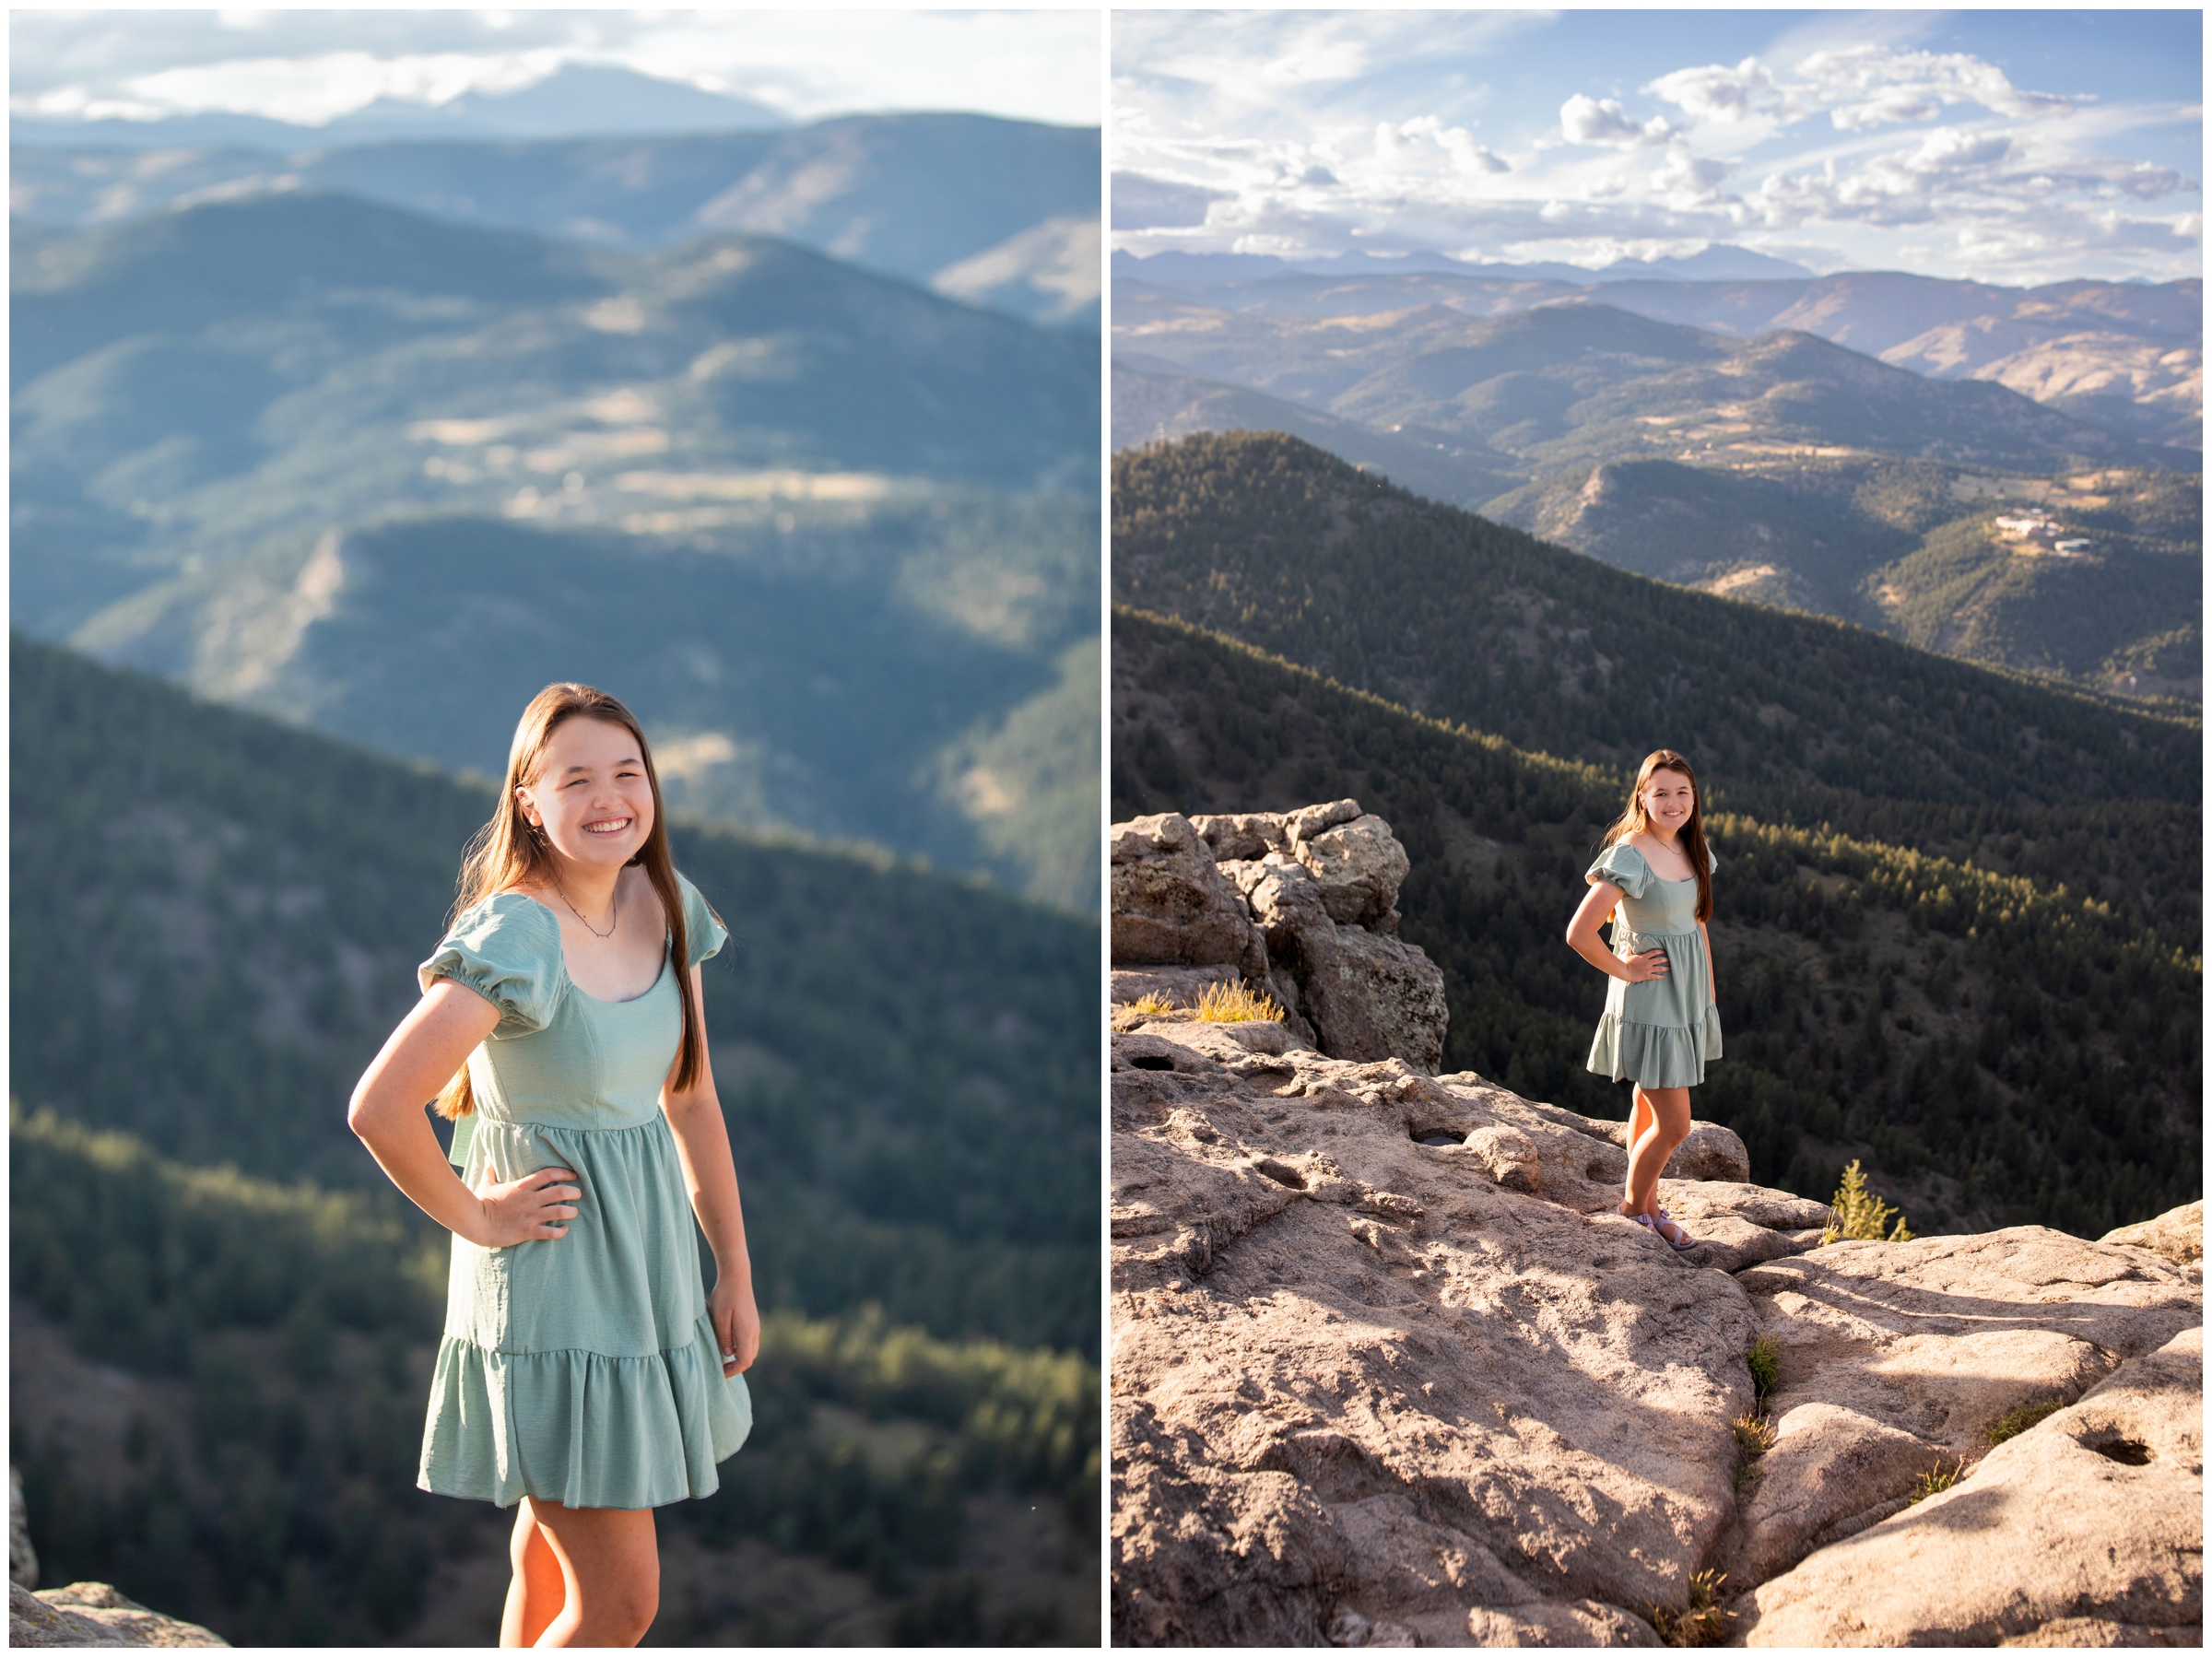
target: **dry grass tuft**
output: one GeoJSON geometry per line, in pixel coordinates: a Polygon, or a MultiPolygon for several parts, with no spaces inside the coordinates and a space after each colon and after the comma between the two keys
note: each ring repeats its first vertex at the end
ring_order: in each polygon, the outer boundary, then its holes
{"type": "Polygon", "coordinates": [[[1733,1615],[1717,1604],[1718,1591],[1725,1574],[1709,1570],[1692,1574],[1688,1584],[1688,1609],[1679,1612],[1662,1606],[1653,1606],[1651,1619],[1665,1644],[1676,1647],[1695,1647],[1719,1645],[1725,1639],[1727,1624],[1733,1615]]]}
{"type": "Polygon", "coordinates": [[[1157,992],[1148,992],[1136,1000],[1125,1005],[1124,1011],[1131,1013],[1151,1016],[1166,1015],[1176,1010],[1172,1003],[1157,992]]]}
{"type": "Polygon", "coordinates": [[[1236,984],[1218,983],[1208,985],[1199,999],[1195,1016],[1200,1021],[1231,1023],[1258,1021],[1279,1022],[1285,1017],[1284,1010],[1270,997],[1263,993],[1256,993],[1241,982],[1236,984]]]}
{"type": "Polygon", "coordinates": [[[1929,1497],[1953,1487],[1964,1475],[1965,1460],[1962,1455],[1947,1470],[1941,1461],[1917,1480],[1909,1498],[1908,1505],[1916,1504],[1929,1497]]]}

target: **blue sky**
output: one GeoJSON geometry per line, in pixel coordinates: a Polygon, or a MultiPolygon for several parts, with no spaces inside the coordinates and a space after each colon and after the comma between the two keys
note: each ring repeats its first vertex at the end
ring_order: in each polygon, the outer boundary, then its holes
{"type": "Polygon", "coordinates": [[[2202,20],[2201,12],[1120,12],[1112,26],[1115,246],[1144,253],[1170,248],[1300,253],[1424,247],[1485,260],[1566,259],[1590,266],[1732,242],[1826,270],[1872,267],[2005,282],[2202,274],[2202,20]]]}
{"type": "Polygon", "coordinates": [[[898,109],[954,109],[1088,126],[1100,123],[1100,13],[1095,10],[1012,11],[841,10],[715,12],[582,10],[143,11],[76,9],[9,13],[11,110],[66,117],[87,112],[136,118],[218,110],[319,124],[383,96],[437,103],[471,89],[505,90],[540,79],[568,62],[612,64],[761,100],[795,118],[898,109]]]}

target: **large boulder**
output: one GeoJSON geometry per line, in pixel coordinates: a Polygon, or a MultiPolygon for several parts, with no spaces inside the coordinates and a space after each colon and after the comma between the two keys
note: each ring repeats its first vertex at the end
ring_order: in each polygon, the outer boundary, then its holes
{"type": "MultiPolygon", "coordinates": [[[[1441,973],[1421,950],[1396,936],[1337,920],[1330,911],[1331,892],[1358,896],[1363,889],[1351,883],[1332,887],[1298,858],[1272,852],[1260,862],[1232,864],[1280,978],[1289,981],[1294,1008],[1311,1022],[1324,1053],[1344,1060],[1371,1061],[1396,1056],[1432,1074],[1441,1064],[1448,1019],[1441,973]]],[[[1330,829],[1307,844],[1324,843],[1343,829],[1330,829]]],[[[1405,855],[1390,839],[1401,873],[1405,855]]],[[[1369,891],[1359,900],[1371,905],[1377,895],[1369,891]]],[[[1349,827],[1380,822],[1367,816],[1349,827]]],[[[1395,898],[1394,883],[1384,902],[1395,898]]]]}
{"type": "Polygon", "coordinates": [[[1265,978],[1266,970],[1265,948],[1238,892],[1217,866],[1212,852],[1187,818],[1179,814],[1162,814],[1112,826],[1111,845],[1112,950],[1115,966],[1233,964],[1247,977],[1265,978]]]}
{"type": "MultiPolygon", "coordinates": [[[[1661,1617],[1688,1609],[1691,1576],[1727,1562],[1731,1635],[1761,1643],[2196,1643],[2202,1623],[2194,1371],[2202,1275],[2148,1252],[2025,1227],[1981,1237],[1820,1245],[1826,1205],[1731,1178],[1663,1179],[1660,1199],[1700,1241],[1684,1254],[1619,1216],[1620,1126],[1521,1099],[1468,1073],[1430,1077],[1401,1058],[1360,1064],[1241,1039],[1237,1028],[1161,1020],[1112,1039],[1112,1637],[1118,1644],[1658,1644],[1661,1617]],[[1756,1408],[1748,1350],[1763,1335],[1782,1351],[1773,1449],[1749,1462],[1732,1426],[1756,1408]],[[2066,1406],[1993,1452],[1985,1435],[1997,1416],[2045,1397],[2066,1406]],[[1907,1506],[1912,1486],[1941,1457],[1968,1473],[1951,1493],[1907,1506]]],[[[1700,1123],[1701,1171],[1747,1172],[1734,1134],[1700,1123]]]]}

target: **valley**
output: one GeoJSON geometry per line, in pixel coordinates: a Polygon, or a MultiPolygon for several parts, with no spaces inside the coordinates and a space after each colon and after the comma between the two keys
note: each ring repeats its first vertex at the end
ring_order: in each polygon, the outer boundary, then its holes
{"type": "Polygon", "coordinates": [[[1079,911],[1095,896],[1096,873],[1070,850],[1096,820],[1096,781],[1018,733],[1041,726],[1086,741],[1063,711],[1071,668],[1095,649],[1097,355],[1080,337],[975,309],[783,241],[734,234],[646,254],[453,224],[341,195],[274,194],[120,222],[22,249],[16,268],[13,605],[29,630],[394,753],[496,773],[513,713],[544,682],[588,671],[631,699],[673,756],[676,797],[718,819],[888,846],[1079,911]],[[468,681],[458,705],[434,687],[468,681]]]}

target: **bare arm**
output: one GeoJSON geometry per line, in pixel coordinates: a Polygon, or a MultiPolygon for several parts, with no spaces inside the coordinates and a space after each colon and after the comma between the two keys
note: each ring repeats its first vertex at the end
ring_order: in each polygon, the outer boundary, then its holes
{"type": "Polygon", "coordinates": [[[1583,959],[1608,976],[1628,982],[1641,982],[1665,975],[1667,961],[1664,949],[1654,949],[1623,959],[1614,955],[1601,937],[1600,929],[1623,895],[1619,887],[1595,880],[1569,923],[1565,942],[1583,959]]]}
{"type": "Polygon", "coordinates": [[[662,1101],[685,1173],[690,1201],[717,1265],[717,1280],[709,1297],[709,1308],[724,1358],[724,1376],[749,1369],[759,1350],[759,1322],[753,1289],[739,1193],[725,1123],[707,1057],[703,985],[699,966],[690,968],[702,1068],[696,1085],[680,1094],[665,1085],[662,1101]]]}
{"type": "Polygon", "coordinates": [[[432,1219],[471,1242],[488,1248],[565,1236],[564,1225],[578,1210],[564,1205],[580,1194],[571,1169],[536,1169],[523,1180],[488,1183],[482,1193],[471,1191],[448,1161],[424,1112],[425,1102],[435,1097],[500,1020],[498,1006],[452,979],[439,979],[396,1028],[359,1082],[348,1107],[347,1121],[396,1186],[432,1219]]]}
{"type": "Polygon", "coordinates": [[[1706,923],[1700,920],[1698,924],[1704,946],[1705,958],[1708,968],[1709,982],[1709,997],[1717,1007],[1717,978],[1715,974],[1713,952],[1706,923]]]}

